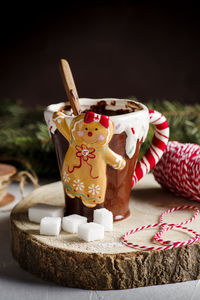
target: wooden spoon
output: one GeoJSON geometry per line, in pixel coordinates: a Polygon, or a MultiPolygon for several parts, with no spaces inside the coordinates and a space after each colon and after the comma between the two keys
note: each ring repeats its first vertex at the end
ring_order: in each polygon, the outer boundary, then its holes
{"type": "Polygon", "coordinates": [[[61,58],[60,63],[61,74],[65,90],[68,98],[72,107],[72,108],[74,115],[79,115],[81,111],[81,108],[78,95],[74,81],[71,70],[69,64],[66,59],[62,59],[61,58]]]}

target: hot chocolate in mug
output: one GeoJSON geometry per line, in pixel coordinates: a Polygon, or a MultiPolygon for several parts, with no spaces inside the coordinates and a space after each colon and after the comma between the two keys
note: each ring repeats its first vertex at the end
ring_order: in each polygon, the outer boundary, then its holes
{"type": "Polygon", "coordinates": [[[93,213],[94,209],[105,207],[113,213],[114,221],[122,220],[130,215],[129,202],[130,192],[133,185],[152,169],[161,157],[168,141],[169,133],[169,129],[165,117],[156,111],[150,110],[143,104],[132,100],[116,99],[94,99],[80,98],[81,114],[77,116],[74,116],[70,105],[63,103],[53,104],[47,107],[45,114],[45,119],[54,143],[56,153],[65,195],[65,215],[77,214],[82,215],[87,217],[89,222],[93,220],[93,213]],[[155,132],[151,145],[149,149],[141,160],[137,162],[141,144],[145,141],[149,128],[149,123],[153,124],[155,132]]]}

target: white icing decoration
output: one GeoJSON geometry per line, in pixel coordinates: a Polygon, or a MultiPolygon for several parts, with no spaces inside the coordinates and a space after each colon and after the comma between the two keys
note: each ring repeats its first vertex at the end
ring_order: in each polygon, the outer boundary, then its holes
{"type": "Polygon", "coordinates": [[[97,184],[98,185],[92,184],[88,187],[88,193],[91,193],[93,195],[97,194],[98,195],[100,190],[100,186],[97,184]]]}
{"type": "Polygon", "coordinates": [[[73,185],[75,189],[75,191],[79,191],[78,190],[82,191],[84,188],[84,183],[79,180],[81,179],[76,179],[78,180],[73,180],[74,184],[73,182],[73,185]]]}
{"type": "Polygon", "coordinates": [[[88,156],[89,152],[89,150],[85,149],[82,150],[82,155],[84,156],[88,156]]]}
{"type": "Polygon", "coordinates": [[[74,116],[67,116],[65,119],[66,122],[69,128],[70,128],[71,121],[73,120],[74,116]]]}
{"type": "Polygon", "coordinates": [[[118,123],[115,127],[117,130],[120,126],[120,123],[118,123]]]}
{"type": "Polygon", "coordinates": [[[134,154],[136,149],[136,145],[138,140],[141,141],[143,138],[143,142],[144,141],[147,135],[149,127],[149,114],[147,109],[145,110],[138,111],[131,113],[129,113],[127,117],[127,115],[113,116],[109,118],[113,121],[113,122],[115,126],[114,128],[114,132],[115,134],[119,134],[125,131],[126,135],[127,135],[126,144],[126,153],[129,158],[132,158],[134,154]],[[118,127],[119,121],[121,126],[119,128],[119,125],[118,127]],[[134,130],[134,134],[133,132],[131,128],[135,129],[134,130]]]}
{"type": "MultiPolygon", "coordinates": [[[[49,134],[54,134],[56,129],[57,129],[56,125],[53,120],[53,114],[54,112],[58,112],[60,108],[64,106],[66,104],[64,103],[60,103],[56,104],[53,104],[48,106],[44,113],[44,117],[47,125],[48,126],[49,134]]],[[[74,116],[72,115],[67,115],[65,118],[67,124],[69,128],[72,120],[73,120],[74,116]]],[[[59,121],[59,119],[63,117],[61,116],[59,116],[54,120],[58,119],[58,123],[59,121]]]]}
{"type": "Polygon", "coordinates": [[[50,133],[54,134],[55,130],[57,129],[55,124],[52,119],[52,117],[53,113],[49,111],[45,111],[44,113],[44,117],[48,127],[49,133],[50,135],[50,133]]]}
{"type": "Polygon", "coordinates": [[[65,170],[63,174],[63,178],[64,182],[68,182],[67,183],[70,181],[70,177],[68,173],[67,174],[65,170]]]}
{"type": "MultiPolygon", "coordinates": [[[[142,107],[142,110],[140,110],[126,114],[114,116],[110,116],[110,118],[114,124],[114,134],[121,134],[124,130],[127,136],[126,143],[126,153],[129,158],[132,158],[135,152],[136,148],[137,140],[141,141],[142,139],[145,140],[148,132],[149,126],[149,113],[147,107],[144,105],[135,101],[134,102],[142,107]],[[131,128],[133,128],[135,133],[133,134],[131,128]]],[[[105,100],[109,104],[105,107],[108,109],[118,110],[119,109],[126,109],[127,100],[119,99],[111,98],[113,99],[97,99],[79,98],[80,102],[82,111],[89,108],[91,105],[95,105],[98,101],[105,100]],[[112,100],[116,101],[116,105],[112,107],[112,100]]],[[[45,116],[45,120],[51,133],[54,134],[56,128],[55,124],[52,120],[52,116],[55,111],[59,111],[60,108],[66,104],[64,103],[55,104],[48,106],[48,107],[44,114],[45,116]]],[[[65,119],[68,126],[70,127],[71,122],[75,116],[73,115],[66,115],[65,119]]],[[[109,133],[106,140],[106,143],[109,137],[110,133],[109,133]]]]}

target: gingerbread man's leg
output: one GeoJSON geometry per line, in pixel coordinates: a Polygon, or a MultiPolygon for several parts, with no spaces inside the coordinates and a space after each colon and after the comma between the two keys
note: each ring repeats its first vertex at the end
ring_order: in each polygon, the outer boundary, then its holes
{"type": "Polygon", "coordinates": [[[108,147],[105,154],[105,158],[106,162],[107,163],[113,167],[115,169],[122,170],[126,166],[126,162],[121,155],[118,154],[114,152],[109,148],[108,147]]]}

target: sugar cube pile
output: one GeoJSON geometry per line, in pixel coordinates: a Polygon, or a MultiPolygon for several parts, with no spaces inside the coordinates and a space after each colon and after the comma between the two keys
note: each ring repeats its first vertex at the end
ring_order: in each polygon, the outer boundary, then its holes
{"type": "Polygon", "coordinates": [[[99,209],[94,210],[94,216],[93,221],[96,223],[100,224],[105,227],[104,228],[105,231],[112,231],[113,229],[113,216],[112,212],[108,210],[105,208],[101,208],[99,209]]]}
{"type": "Polygon", "coordinates": [[[59,217],[45,217],[41,219],[40,226],[40,234],[43,235],[55,235],[55,236],[59,235],[61,228],[61,218],[59,217]]]}
{"type": "Polygon", "coordinates": [[[40,223],[41,219],[44,217],[63,217],[64,215],[64,207],[50,205],[39,203],[33,206],[28,209],[28,217],[31,222],[40,223]]]}
{"type": "Polygon", "coordinates": [[[101,225],[93,222],[89,222],[91,223],[80,224],[78,228],[78,236],[84,240],[88,242],[98,240],[104,239],[104,227],[101,225]]]}
{"type": "Polygon", "coordinates": [[[72,233],[78,233],[78,226],[81,224],[87,223],[87,218],[76,214],[72,214],[74,215],[67,216],[62,219],[62,229],[65,231],[72,233]]]}
{"type": "Polygon", "coordinates": [[[93,222],[87,223],[87,218],[76,214],[64,217],[64,207],[49,205],[40,203],[33,206],[28,209],[28,217],[31,222],[40,223],[40,234],[44,235],[48,235],[55,236],[59,235],[61,228],[61,224],[63,230],[70,233],[76,233],[82,239],[88,242],[98,240],[104,239],[104,231],[113,231],[113,216],[112,212],[104,208],[94,210],[93,222]],[[62,223],[60,222],[62,217],[62,223]]]}

